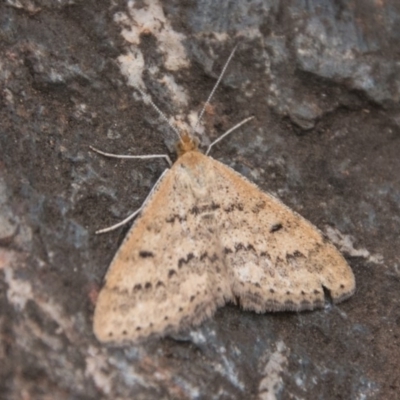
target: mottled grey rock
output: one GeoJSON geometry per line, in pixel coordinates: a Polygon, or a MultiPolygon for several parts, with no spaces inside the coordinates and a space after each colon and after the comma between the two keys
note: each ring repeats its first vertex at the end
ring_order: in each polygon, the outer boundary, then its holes
{"type": "Polygon", "coordinates": [[[289,399],[296,398],[399,399],[400,281],[398,239],[400,235],[400,179],[399,38],[400,6],[396,0],[384,2],[284,1],[139,1],[135,2],[8,0],[0,4],[0,360],[0,398],[115,399],[170,399],[289,399]],[[89,144],[113,153],[150,154],[172,152],[176,137],[130,85],[144,83],[153,100],[168,115],[190,115],[201,108],[232,48],[238,43],[238,50],[205,116],[203,129],[198,132],[202,144],[207,144],[243,118],[254,114],[255,120],[216,146],[211,155],[236,169],[264,189],[276,194],[288,205],[318,226],[341,248],[356,275],[357,293],[345,303],[312,312],[255,315],[228,305],[200,327],[167,338],[121,348],[108,348],[96,342],[91,329],[95,299],[110,261],[129,227],[106,235],[95,236],[94,231],[119,221],[139,206],[166,165],[163,161],[128,161],[105,159],[89,151],[89,144]]]}

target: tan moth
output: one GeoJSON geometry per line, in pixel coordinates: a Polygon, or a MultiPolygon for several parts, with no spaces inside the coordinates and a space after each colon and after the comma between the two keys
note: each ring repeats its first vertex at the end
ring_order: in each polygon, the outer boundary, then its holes
{"type": "MultiPolygon", "coordinates": [[[[351,268],[337,249],[327,241],[316,227],[271,195],[262,191],[237,172],[208,156],[211,146],[252,118],[247,118],[211,144],[205,154],[199,152],[196,139],[187,133],[181,134],[172,126],[179,136],[177,160],[159,179],[140,209],[117,225],[99,232],[108,231],[124,224],[139,214],[111,263],[105,278],[105,283],[99,294],[94,315],[94,332],[99,341],[119,344],[134,341],[151,336],[162,336],[200,323],[211,316],[217,308],[229,302],[238,303],[243,309],[257,312],[293,310],[298,311],[323,307],[326,289],[335,303],[345,300],[355,292],[355,280],[351,268]]],[[[102,155],[121,158],[169,158],[165,155],[133,156],[117,156],[91,148],[102,155]]],[[[200,115],[200,120],[234,53],[234,48],[200,115]]],[[[162,116],[166,118],[143,92],[139,90],[162,116]]]]}

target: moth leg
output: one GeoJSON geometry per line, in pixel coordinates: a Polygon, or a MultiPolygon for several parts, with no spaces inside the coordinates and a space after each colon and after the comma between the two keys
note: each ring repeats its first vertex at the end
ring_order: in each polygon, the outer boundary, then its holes
{"type": "Polygon", "coordinates": [[[151,190],[147,196],[141,207],[135,211],[126,218],[118,223],[109,227],[98,230],[94,233],[99,234],[109,232],[114,230],[126,224],[138,215],[143,209],[146,205],[149,199],[153,194],[162,180],[165,175],[169,170],[170,169],[165,169],[164,171],[153,186],[151,190]]]}

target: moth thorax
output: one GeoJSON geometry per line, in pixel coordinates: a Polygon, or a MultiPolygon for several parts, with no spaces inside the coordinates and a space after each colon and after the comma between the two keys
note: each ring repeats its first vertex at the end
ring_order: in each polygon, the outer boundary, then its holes
{"type": "Polygon", "coordinates": [[[192,136],[185,132],[182,135],[179,142],[178,142],[176,146],[177,148],[177,153],[178,157],[179,157],[188,152],[193,151],[198,151],[199,140],[196,137],[192,136]]]}

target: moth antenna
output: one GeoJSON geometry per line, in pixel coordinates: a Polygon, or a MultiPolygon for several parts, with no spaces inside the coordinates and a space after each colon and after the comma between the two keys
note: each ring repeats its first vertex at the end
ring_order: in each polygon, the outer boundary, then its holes
{"type": "Polygon", "coordinates": [[[210,101],[213,96],[223,77],[230,62],[233,57],[238,45],[236,45],[233,49],[224,66],[221,73],[220,74],[218,79],[212,90],[203,107],[200,114],[198,119],[193,129],[194,132],[203,117],[206,108],[210,103],[210,101]]]}
{"type": "Polygon", "coordinates": [[[148,101],[153,108],[176,134],[181,142],[182,142],[182,136],[180,132],[178,131],[174,125],[172,125],[166,116],[158,107],[152,100],[149,95],[142,91],[139,87],[135,87],[137,91],[141,94],[142,97],[145,102],[148,101]]]}
{"type": "Polygon", "coordinates": [[[92,146],[89,146],[90,149],[95,152],[102,155],[110,158],[127,159],[148,159],[161,158],[165,159],[168,163],[170,167],[172,166],[172,162],[168,155],[166,154],[161,154],[141,155],[120,155],[111,153],[107,153],[100,150],[92,146]]]}

